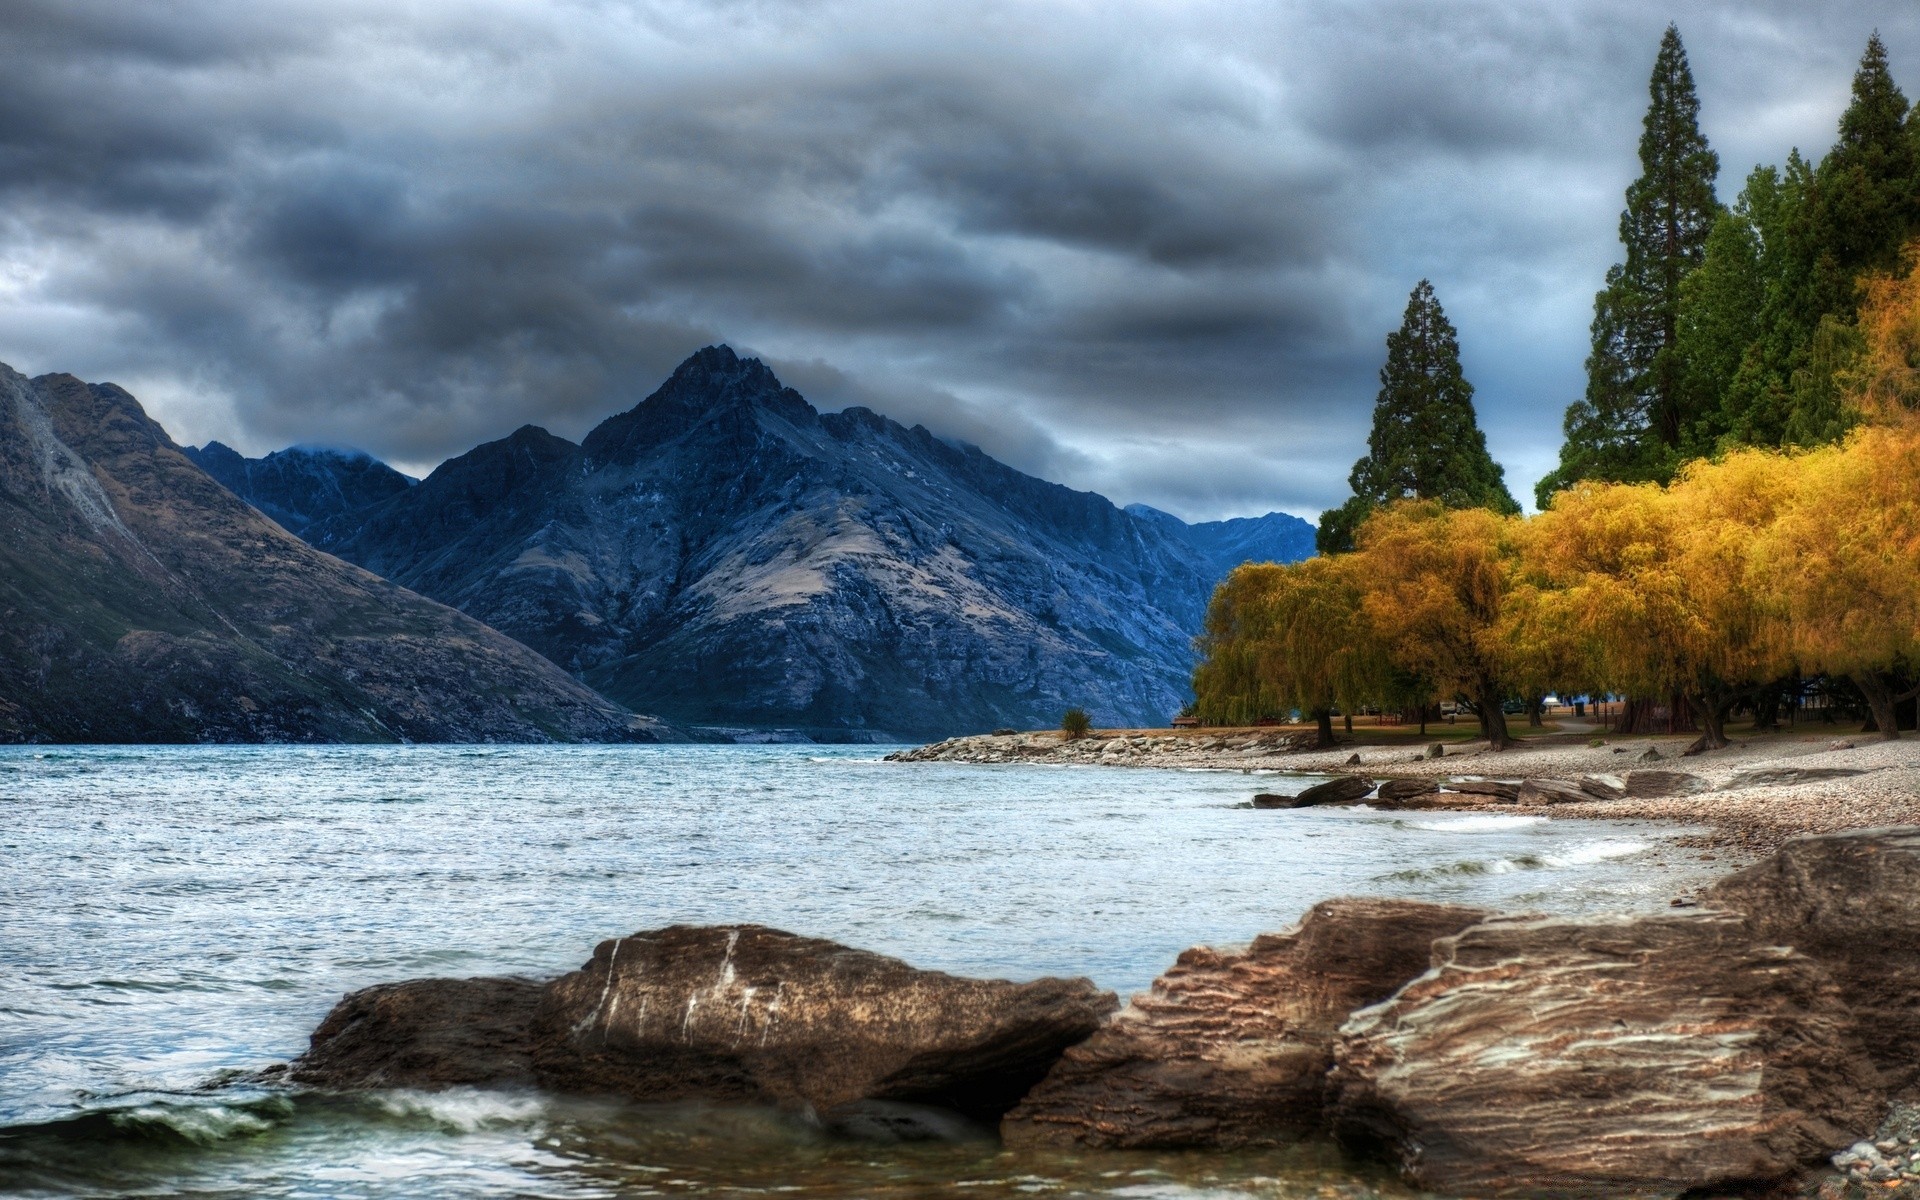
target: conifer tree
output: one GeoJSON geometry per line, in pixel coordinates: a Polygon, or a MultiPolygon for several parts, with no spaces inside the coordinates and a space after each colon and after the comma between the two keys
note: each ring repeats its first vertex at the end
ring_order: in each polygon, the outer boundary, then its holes
{"type": "Polygon", "coordinates": [[[1543,508],[1554,492],[1580,479],[1639,480],[1668,478],[1679,462],[1678,449],[1696,416],[1686,410],[1685,367],[1674,350],[1682,280],[1702,261],[1719,206],[1714,191],[1719,162],[1698,127],[1699,103],[1678,29],[1670,25],[1664,34],[1650,81],[1650,98],[1639,149],[1643,174],[1628,187],[1619,229],[1626,259],[1609,270],[1604,288],[1596,297],[1586,397],[1568,407],[1561,465],[1540,484],[1538,495],[1543,508]]]}
{"type": "Polygon", "coordinates": [[[1323,554],[1352,550],[1354,532],[1373,508],[1402,499],[1434,500],[1451,508],[1485,507],[1507,515],[1520,511],[1504,484],[1504,470],[1490,457],[1472,405],[1473,390],[1461,371],[1457,334],[1427,280],[1422,279],[1412,290],[1400,329],[1387,337],[1387,359],[1380,373],[1381,388],[1376,399],[1368,454],[1356,462],[1348,479],[1355,495],[1344,506],[1323,513],[1316,542],[1323,554]]]}

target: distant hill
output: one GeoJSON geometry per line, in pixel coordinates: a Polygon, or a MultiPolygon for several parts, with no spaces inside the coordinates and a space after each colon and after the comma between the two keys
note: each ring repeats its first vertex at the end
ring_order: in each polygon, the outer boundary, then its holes
{"type": "Polygon", "coordinates": [[[0,364],[0,742],[653,740],[675,732],[659,721],[634,716],[596,695],[524,646],[455,611],[319,552],[266,519],[195,465],[124,390],[57,374],[29,379],[0,364]]]}
{"type": "Polygon", "coordinates": [[[702,726],[804,729],[819,737],[923,737],[1009,725],[1053,725],[1067,705],[1084,705],[1101,724],[1160,724],[1187,702],[1192,646],[1211,589],[1241,544],[1259,558],[1295,553],[1312,538],[1304,523],[1283,515],[1189,527],[1165,513],[1129,514],[1103,498],[1023,475],[979,451],[860,408],[822,415],[760,363],[714,346],[691,357],[655,394],[573,443],[531,426],[445,463],[421,483],[360,511],[317,517],[305,527],[314,544],[475,616],[533,646],[618,702],[702,726]]]}
{"type": "Polygon", "coordinates": [[[1262,517],[1230,519],[1189,525],[1172,515],[1143,504],[1128,505],[1125,511],[1143,520],[1156,522],[1172,535],[1187,542],[1210,563],[1218,580],[1244,562],[1296,562],[1314,555],[1315,526],[1301,518],[1273,511],[1262,517]]]}
{"type": "Polygon", "coordinates": [[[417,482],[362,451],[317,447],[293,447],[268,454],[263,458],[249,459],[216,440],[202,447],[184,447],[181,452],[224,486],[293,533],[303,533],[312,523],[369,507],[406,491],[417,482]]]}

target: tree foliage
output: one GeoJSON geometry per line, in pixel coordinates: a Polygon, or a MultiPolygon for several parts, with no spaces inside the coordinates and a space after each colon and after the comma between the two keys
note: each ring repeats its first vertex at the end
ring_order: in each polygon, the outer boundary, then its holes
{"type": "Polygon", "coordinates": [[[1454,508],[1485,507],[1508,514],[1520,511],[1505,485],[1503,469],[1490,457],[1472,405],[1473,389],[1462,372],[1457,333],[1427,280],[1421,280],[1411,292],[1400,328],[1387,337],[1387,357],[1381,371],[1367,453],[1356,462],[1348,479],[1354,495],[1346,504],[1323,515],[1316,543],[1324,554],[1352,550],[1354,532],[1373,509],[1404,499],[1432,500],[1454,508]]]}

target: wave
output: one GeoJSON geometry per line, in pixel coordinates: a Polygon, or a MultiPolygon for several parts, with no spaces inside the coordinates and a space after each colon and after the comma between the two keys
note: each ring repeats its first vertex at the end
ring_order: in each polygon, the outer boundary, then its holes
{"type": "Polygon", "coordinates": [[[1529,827],[1545,823],[1547,818],[1535,815],[1470,814],[1452,818],[1439,818],[1406,822],[1406,827],[1433,832],[1500,832],[1529,827]]]}
{"type": "Polygon", "coordinates": [[[1612,859],[1626,857],[1643,852],[1651,848],[1651,843],[1634,839],[1611,839],[1591,843],[1544,856],[1547,864],[1554,867],[1588,865],[1612,859]]]}
{"type": "Polygon", "coordinates": [[[471,1133],[486,1129],[527,1125],[543,1117],[548,1109],[544,1100],[534,1094],[469,1088],[452,1088],[436,1092],[401,1090],[373,1093],[366,1097],[368,1106],[380,1115],[408,1122],[425,1122],[453,1132],[471,1133]]]}

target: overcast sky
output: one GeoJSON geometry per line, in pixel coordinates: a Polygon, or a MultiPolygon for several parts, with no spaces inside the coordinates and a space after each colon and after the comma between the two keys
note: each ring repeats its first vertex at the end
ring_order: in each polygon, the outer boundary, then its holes
{"type": "Polygon", "coordinates": [[[359,446],[415,471],[532,421],[571,438],[644,397],[693,349],[719,340],[761,357],[823,409],[859,403],[967,440],[1034,474],[1199,519],[1336,505],[1364,441],[1384,342],[1417,278],[1430,277],[1459,330],[1483,425],[1518,497],[1555,462],[1563,407],[1580,392],[1592,296],[1610,262],[1660,31],[1676,20],[1692,60],[1728,200],[1752,165],[1827,147],[1867,34],[1878,27],[1909,94],[1920,92],[1920,9],[1908,0],[1646,3],[1635,0],[1069,3],[926,0],[574,0],[0,0],[0,360],[31,374],[58,370],[125,385],[184,443],[217,438],[254,454],[299,441],[359,446]]]}

